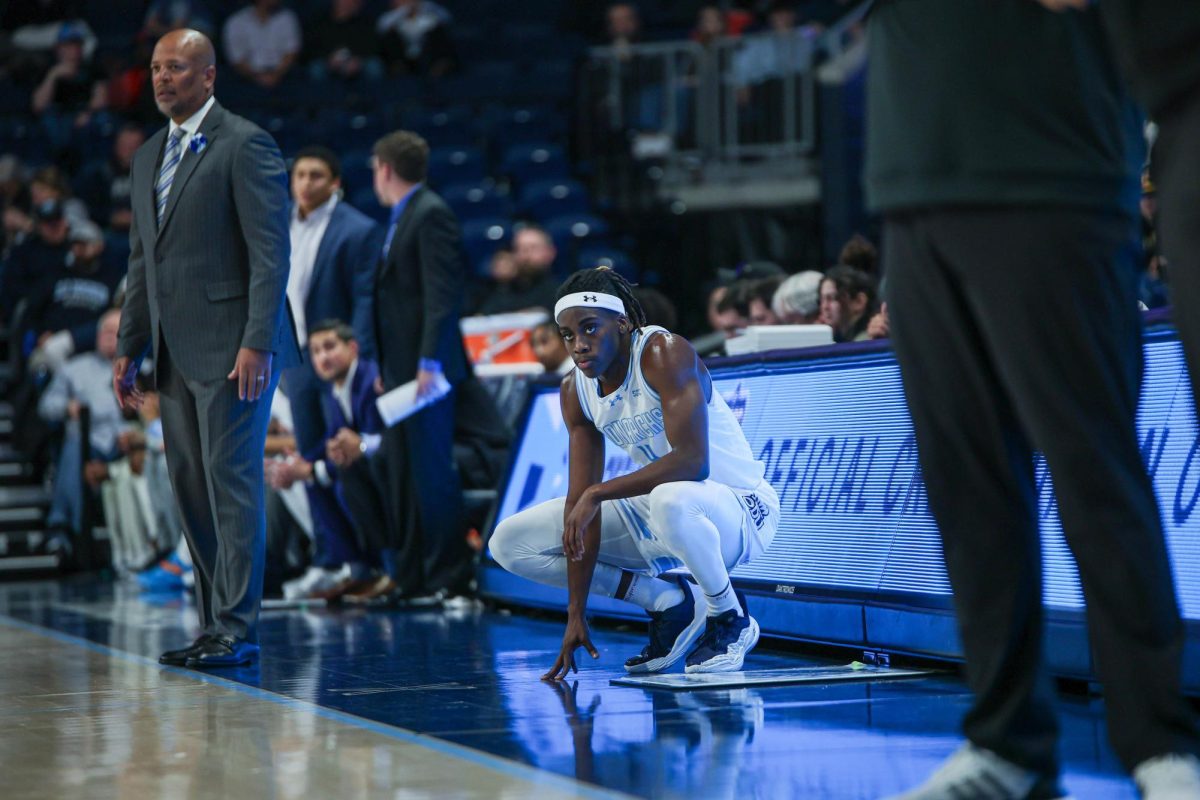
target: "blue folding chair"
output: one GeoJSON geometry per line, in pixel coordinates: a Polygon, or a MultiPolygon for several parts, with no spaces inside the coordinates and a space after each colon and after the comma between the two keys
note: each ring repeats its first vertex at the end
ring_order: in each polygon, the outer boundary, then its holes
{"type": "Polygon", "coordinates": [[[431,150],[428,167],[428,178],[430,183],[436,186],[442,186],[472,182],[477,184],[486,177],[485,160],[483,152],[475,148],[456,147],[454,148],[439,148],[431,150]]]}
{"type": "Polygon", "coordinates": [[[501,163],[501,171],[520,184],[524,184],[540,180],[555,180],[568,178],[570,173],[565,154],[561,146],[548,143],[517,144],[507,149],[501,163]]]}
{"type": "Polygon", "coordinates": [[[485,184],[454,184],[440,190],[440,195],[462,221],[481,219],[493,219],[499,217],[512,217],[512,203],[508,196],[500,193],[492,186],[485,184]]]}
{"type": "Polygon", "coordinates": [[[582,214],[590,211],[590,205],[588,191],[580,182],[570,179],[536,181],[523,187],[519,196],[519,208],[523,214],[540,221],[571,214],[582,214]]]}
{"type": "Polygon", "coordinates": [[[469,264],[477,268],[481,263],[485,263],[497,250],[508,245],[511,239],[512,229],[511,220],[501,217],[487,219],[479,219],[464,221],[461,226],[463,246],[469,264]]]}

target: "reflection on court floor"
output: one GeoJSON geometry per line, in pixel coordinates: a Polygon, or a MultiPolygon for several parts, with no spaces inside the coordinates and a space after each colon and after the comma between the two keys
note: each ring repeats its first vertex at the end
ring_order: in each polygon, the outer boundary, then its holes
{"type": "MultiPolygon", "coordinates": [[[[594,632],[602,657],[565,684],[549,685],[537,679],[553,660],[561,640],[561,623],[480,610],[439,613],[286,610],[263,614],[263,664],[216,678],[156,665],[157,653],[191,639],[193,613],[179,597],[144,598],[120,585],[85,583],[0,584],[0,762],[6,766],[2,797],[156,798],[556,797],[749,798],[878,798],[918,781],[957,745],[957,725],[968,699],[962,686],[948,675],[900,681],[668,691],[612,686],[624,658],[642,647],[640,635],[601,629],[594,632]]],[[[1135,798],[1103,740],[1100,705],[1077,699],[1061,702],[1066,783],[1075,796],[1107,800],[1135,798]]],[[[747,665],[757,672],[831,665],[790,654],[757,651],[747,665]]]]}

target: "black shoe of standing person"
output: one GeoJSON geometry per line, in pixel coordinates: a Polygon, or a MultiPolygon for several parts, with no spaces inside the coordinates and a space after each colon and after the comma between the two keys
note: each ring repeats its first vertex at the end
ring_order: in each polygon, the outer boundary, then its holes
{"type": "Polygon", "coordinates": [[[200,648],[210,639],[210,634],[203,634],[190,645],[184,648],[164,652],[160,656],[158,660],[160,664],[175,666],[185,666],[188,659],[194,654],[198,653],[200,648]]]}
{"type": "Polygon", "coordinates": [[[240,639],[222,635],[211,637],[188,657],[185,666],[196,669],[203,669],[247,666],[259,660],[259,646],[240,639]]]}

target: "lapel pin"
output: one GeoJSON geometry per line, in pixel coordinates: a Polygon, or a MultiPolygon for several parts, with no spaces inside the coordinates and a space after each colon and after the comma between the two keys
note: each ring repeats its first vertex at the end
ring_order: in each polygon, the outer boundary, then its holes
{"type": "Polygon", "coordinates": [[[206,148],[208,143],[206,138],[203,133],[198,132],[190,138],[189,147],[192,152],[198,155],[206,148]]]}

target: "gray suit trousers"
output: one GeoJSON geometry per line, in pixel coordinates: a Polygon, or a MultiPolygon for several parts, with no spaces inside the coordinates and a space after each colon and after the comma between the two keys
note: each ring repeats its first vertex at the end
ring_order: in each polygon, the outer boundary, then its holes
{"type": "Polygon", "coordinates": [[[263,458],[272,397],[279,380],[279,370],[273,370],[269,388],[256,403],[239,400],[237,382],[223,379],[203,382],[186,379],[172,364],[164,342],[159,355],[157,374],[168,468],[195,567],[195,595],[203,632],[257,642],[257,622],[262,594],[266,535],[263,458]]]}

